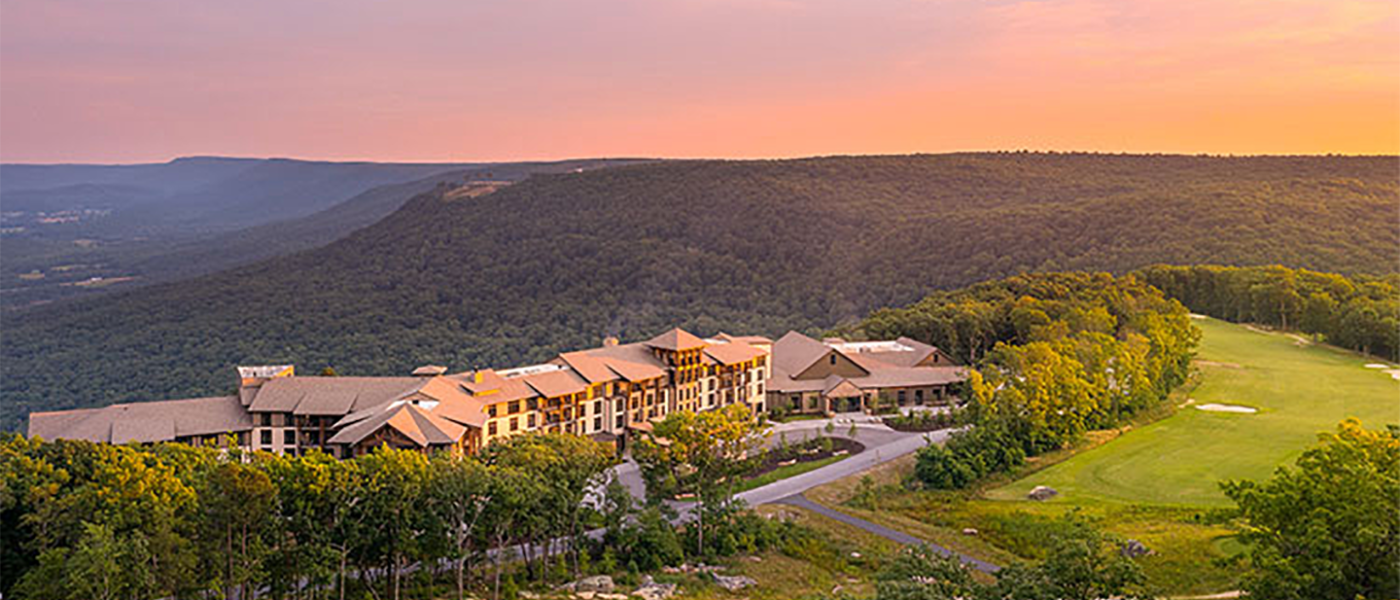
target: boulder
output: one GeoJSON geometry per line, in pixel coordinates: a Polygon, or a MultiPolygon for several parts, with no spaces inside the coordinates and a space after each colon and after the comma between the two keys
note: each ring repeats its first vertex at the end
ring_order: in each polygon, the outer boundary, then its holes
{"type": "Polygon", "coordinates": [[[574,591],[579,592],[607,593],[611,593],[615,590],[615,585],[611,577],[607,575],[598,575],[579,579],[571,584],[574,591]]]}
{"type": "Polygon", "coordinates": [[[1137,558],[1143,556],[1148,556],[1156,553],[1139,541],[1134,539],[1129,539],[1120,546],[1120,553],[1124,556],[1130,558],[1137,558]]]}
{"type": "Polygon", "coordinates": [[[643,600],[664,600],[674,595],[677,588],[677,584],[663,584],[655,582],[651,575],[645,575],[642,581],[642,584],[630,594],[639,597],[643,600]]]}
{"type": "Polygon", "coordinates": [[[1028,498],[1032,500],[1041,501],[1047,500],[1059,494],[1056,490],[1047,486],[1037,486],[1028,493],[1028,498]]]}
{"type": "Polygon", "coordinates": [[[729,592],[736,592],[746,588],[757,584],[757,581],[752,578],[745,576],[728,576],[715,573],[713,576],[715,583],[729,592]]]}

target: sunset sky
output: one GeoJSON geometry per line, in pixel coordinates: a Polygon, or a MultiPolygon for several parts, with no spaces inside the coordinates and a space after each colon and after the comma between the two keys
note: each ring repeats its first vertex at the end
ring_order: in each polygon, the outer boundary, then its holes
{"type": "Polygon", "coordinates": [[[1010,149],[1234,153],[1397,153],[1400,145],[1400,3],[1390,0],[447,0],[388,2],[378,0],[4,0],[0,2],[0,159],[10,162],[138,162],[198,154],[344,159],[447,161],[598,156],[753,157],[1010,149]]]}

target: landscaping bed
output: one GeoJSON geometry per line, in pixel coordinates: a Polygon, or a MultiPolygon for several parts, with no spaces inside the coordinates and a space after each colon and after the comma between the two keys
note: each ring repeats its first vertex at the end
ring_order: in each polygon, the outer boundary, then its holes
{"type": "Polygon", "coordinates": [[[859,442],[845,438],[833,437],[819,437],[809,440],[774,447],[756,459],[756,463],[745,479],[754,479],[782,468],[854,455],[864,451],[865,446],[859,442]]]}
{"type": "Polygon", "coordinates": [[[956,427],[965,424],[959,408],[949,411],[914,411],[907,415],[895,414],[882,417],[882,422],[893,430],[904,432],[927,432],[956,427]]]}

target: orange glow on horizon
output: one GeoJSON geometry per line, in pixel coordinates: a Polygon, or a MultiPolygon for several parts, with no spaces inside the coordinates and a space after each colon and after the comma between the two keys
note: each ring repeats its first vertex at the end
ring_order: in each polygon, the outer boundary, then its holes
{"type": "Polygon", "coordinates": [[[136,5],[58,0],[7,0],[0,32],[0,159],[7,161],[157,161],[193,154],[420,161],[539,159],[589,156],[758,157],[1024,149],[1233,154],[1400,154],[1400,5],[1390,0],[869,0],[613,0],[595,3],[541,0],[492,4],[436,0],[404,6],[349,0],[332,5],[264,0],[191,6],[186,0],[153,0],[136,5]]]}

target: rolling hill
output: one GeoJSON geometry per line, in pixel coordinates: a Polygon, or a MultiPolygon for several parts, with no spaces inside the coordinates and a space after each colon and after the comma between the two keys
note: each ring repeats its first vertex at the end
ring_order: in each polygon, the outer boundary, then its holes
{"type": "MultiPolygon", "coordinates": [[[[98,276],[109,282],[122,277],[122,288],[169,281],[224,269],[287,253],[319,246],[376,221],[400,207],[405,201],[442,183],[486,180],[515,182],[535,173],[555,173],[633,163],[637,159],[586,159],[544,162],[494,163],[461,168],[457,165],[405,165],[370,163],[320,163],[300,161],[269,161],[236,171],[214,172],[215,182],[199,182],[187,169],[174,168],[194,159],[180,159],[164,165],[136,165],[125,167],[39,167],[24,165],[0,165],[6,174],[14,171],[21,182],[39,183],[68,178],[118,179],[114,182],[74,184],[36,190],[19,189],[3,192],[5,211],[43,212],[85,210],[100,211],[75,222],[30,228],[3,236],[4,257],[0,259],[0,307],[11,309],[76,296],[90,296],[112,291],[112,287],[80,285],[98,276]],[[155,223],[145,230],[134,223],[155,223]]],[[[218,164],[249,165],[246,159],[203,159],[218,164]]]]}
{"type": "Polygon", "coordinates": [[[1339,272],[1389,272],[1400,238],[1395,157],[1210,157],[1073,154],[1000,153],[922,156],[838,157],[775,161],[673,161],[536,177],[476,198],[436,190],[417,197],[382,220],[323,247],[197,278],[7,315],[1,347],[3,427],[17,427],[27,411],[228,391],[234,363],[291,362],[310,372],[331,364],[342,374],[393,374],[427,363],[466,367],[510,365],[593,343],[610,334],[634,339],[676,324],[707,334],[722,330],[778,334],[789,328],[812,330],[855,318],[875,307],[907,303],[930,291],[1031,270],[1128,270],[1154,263],[1280,264],[1339,272]]]}

